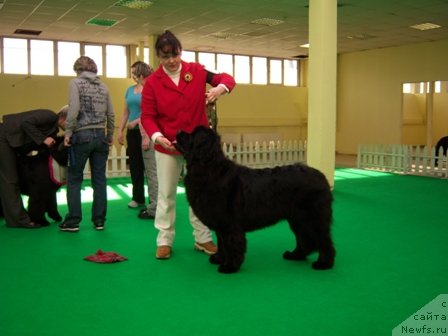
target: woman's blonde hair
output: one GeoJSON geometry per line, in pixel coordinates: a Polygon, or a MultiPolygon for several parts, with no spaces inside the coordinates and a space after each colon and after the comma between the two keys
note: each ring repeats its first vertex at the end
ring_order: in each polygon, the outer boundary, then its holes
{"type": "Polygon", "coordinates": [[[75,62],[73,66],[73,70],[78,74],[79,74],[85,71],[91,72],[96,74],[98,70],[97,67],[96,63],[90,57],[84,56],[80,56],[75,62]]]}
{"type": "Polygon", "coordinates": [[[141,76],[143,76],[143,78],[146,78],[153,73],[153,69],[147,64],[141,61],[137,61],[131,65],[132,72],[137,78],[141,76]]]}

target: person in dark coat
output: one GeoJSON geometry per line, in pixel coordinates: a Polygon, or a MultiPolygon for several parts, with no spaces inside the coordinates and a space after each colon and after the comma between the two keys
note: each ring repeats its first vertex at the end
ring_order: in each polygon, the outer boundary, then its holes
{"type": "Polygon", "coordinates": [[[3,121],[0,125],[0,152],[2,157],[0,161],[0,196],[3,213],[7,227],[16,228],[39,228],[41,225],[32,221],[24,208],[21,196],[18,176],[17,157],[17,153],[30,151],[44,145],[50,148],[56,144],[55,138],[60,128],[64,129],[67,113],[66,109],[62,109],[59,113],[46,109],[37,109],[19,113],[3,115],[3,121]]]}

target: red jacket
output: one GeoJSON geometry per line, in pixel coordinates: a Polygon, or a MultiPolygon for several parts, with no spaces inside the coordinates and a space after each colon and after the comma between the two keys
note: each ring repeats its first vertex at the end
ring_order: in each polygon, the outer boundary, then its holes
{"type": "MultiPolygon", "coordinates": [[[[173,142],[178,131],[192,132],[194,128],[200,125],[207,126],[208,122],[206,111],[205,97],[207,78],[207,72],[201,64],[197,63],[189,63],[182,61],[182,67],[179,80],[179,85],[176,86],[170,77],[166,74],[161,66],[150,76],[146,80],[142,93],[141,110],[141,122],[150,138],[154,133],[159,132],[170,141],[173,142]]],[[[214,87],[220,84],[224,84],[230,91],[234,88],[235,84],[233,77],[225,73],[213,74],[208,83],[214,87]]],[[[169,154],[174,154],[166,150],[161,146],[156,144],[155,149],[161,152],[169,154]]]]}

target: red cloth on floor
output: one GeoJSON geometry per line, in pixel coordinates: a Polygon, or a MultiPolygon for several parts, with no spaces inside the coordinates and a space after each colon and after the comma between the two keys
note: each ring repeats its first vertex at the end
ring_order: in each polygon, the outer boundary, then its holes
{"type": "Polygon", "coordinates": [[[112,263],[119,262],[127,260],[127,258],[120,255],[114,252],[104,252],[100,249],[95,254],[85,257],[84,260],[90,261],[98,263],[112,263]]]}

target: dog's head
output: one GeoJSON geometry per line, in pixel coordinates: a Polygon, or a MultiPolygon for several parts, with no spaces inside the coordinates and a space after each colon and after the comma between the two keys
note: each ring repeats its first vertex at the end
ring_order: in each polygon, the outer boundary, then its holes
{"type": "Polygon", "coordinates": [[[185,157],[187,163],[195,162],[204,164],[208,163],[212,160],[217,158],[222,155],[221,143],[219,135],[216,132],[209,128],[204,126],[197,126],[192,133],[188,133],[180,130],[176,136],[175,148],[185,157]]]}

